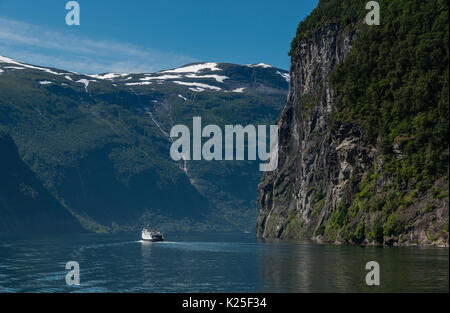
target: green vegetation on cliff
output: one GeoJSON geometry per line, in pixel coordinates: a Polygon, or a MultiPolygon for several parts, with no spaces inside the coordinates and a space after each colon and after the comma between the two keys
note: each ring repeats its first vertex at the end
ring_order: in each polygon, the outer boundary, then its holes
{"type": "Polygon", "coordinates": [[[449,129],[448,70],[448,42],[449,38],[448,23],[448,1],[379,1],[382,8],[382,22],[380,26],[363,26],[360,30],[351,52],[332,74],[333,87],[338,97],[334,119],[356,121],[364,127],[367,138],[377,145],[389,163],[386,168],[394,177],[398,186],[406,184],[425,184],[429,188],[434,181],[448,174],[448,133],[449,129]]]}
{"type": "MultiPolygon", "coordinates": [[[[331,75],[334,90],[338,96],[333,117],[334,122],[355,122],[362,126],[366,137],[381,153],[383,161],[383,168],[374,168],[359,186],[358,192],[347,205],[354,209],[371,215],[370,227],[366,235],[367,239],[379,241],[383,237],[399,236],[407,231],[414,219],[404,209],[411,206],[420,198],[428,198],[430,193],[434,196],[415,214],[428,214],[432,211],[443,190],[448,189],[449,135],[449,108],[448,89],[449,83],[448,58],[449,54],[448,1],[380,1],[382,21],[380,26],[370,26],[364,25],[360,29],[351,52],[331,75]],[[380,180],[387,177],[389,182],[380,190],[380,180]]],[[[343,239],[355,242],[355,234],[342,227],[340,233],[343,239]]],[[[351,224],[353,219],[348,217],[345,225],[351,224]]],[[[330,231],[328,236],[337,234],[330,231]]]]}

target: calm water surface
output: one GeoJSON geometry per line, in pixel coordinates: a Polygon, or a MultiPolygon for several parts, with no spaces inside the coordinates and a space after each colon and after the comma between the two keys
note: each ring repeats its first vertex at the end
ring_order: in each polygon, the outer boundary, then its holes
{"type": "Polygon", "coordinates": [[[0,292],[449,292],[449,250],[444,248],[387,248],[321,245],[307,241],[285,242],[261,242],[256,240],[253,234],[195,234],[167,233],[165,242],[153,243],[139,241],[139,234],[103,235],[84,234],[71,236],[2,238],[0,242],[0,292]],[[365,286],[365,263],[376,260],[381,266],[381,286],[365,286]],[[65,282],[66,271],[65,264],[72,260],[80,263],[81,286],[67,286],[65,282]]]}

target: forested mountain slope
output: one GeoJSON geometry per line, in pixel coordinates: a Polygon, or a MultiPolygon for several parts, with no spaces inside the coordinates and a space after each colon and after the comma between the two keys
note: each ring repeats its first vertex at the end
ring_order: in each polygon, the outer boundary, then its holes
{"type": "Polygon", "coordinates": [[[260,161],[173,161],[170,156],[171,139],[168,135],[173,125],[182,124],[192,129],[192,117],[201,116],[203,125],[216,124],[223,129],[224,125],[269,125],[273,123],[284,102],[288,89],[289,75],[284,71],[265,64],[239,65],[224,63],[197,63],[156,73],[83,75],[63,70],[30,65],[7,57],[0,57],[0,126],[15,140],[20,156],[51,194],[78,218],[86,229],[97,231],[135,230],[148,223],[166,230],[248,230],[253,228],[256,215],[257,186],[261,175],[258,168],[260,161]]]}

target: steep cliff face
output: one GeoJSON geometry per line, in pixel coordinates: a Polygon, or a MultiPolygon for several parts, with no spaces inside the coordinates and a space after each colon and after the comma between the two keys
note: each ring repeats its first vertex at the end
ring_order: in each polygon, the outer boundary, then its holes
{"type": "Polygon", "coordinates": [[[258,215],[256,229],[257,236],[264,238],[305,238],[338,243],[399,245],[427,245],[448,246],[448,142],[445,138],[448,133],[448,66],[448,49],[443,48],[442,41],[448,31],[443,21],[448,14],[448,6],[435,2],[419,9],[415,1],[383,3],[385,22],[389,26],[370,29],[360,23],[362,15],[342,16],[365,8],[362,2],[348,2],[339,9],[339,1],[320,1],[318,7],[307,20],[301,23],[291,51],[291,75],[290,92],[285,106],[277,122],[279,129],[279,169],[264,174],[258,189],[258,215]],[[443,64],[421,64],[418,42],[426,42],[427,53],[439,54],[443,64]],[[407,22],[418,26],[418,30],[396,27],[407,22]],[[421,94],[438,95],[429,101],[421,94]],[[408,94],[417,91],[417,95],[414,100],[408,94]],[[426,41],[421,36],[440,40],[426,41]],[[427,122],[422,122],[425,116],[431,117],[427,122]],[[426,80],[434,75],[440,79],[426,80]],[[408,128],[404,125],[421,125],[408,128]]]}
{"type": "Polygon", "coordinates": [[[347,183],[350,177],[359,175],[367,169],[367,164],[372,161],[374,152],[367,146],[356,125],[340,125],[334,128],[329,127],[334,95],[330,85],[328,75],[347,54],[350,50],[355,33],[354,30],[342,31],[338,24],[329,24],[318,30],[312,37],[305,39],[299,44],[292,57],[291,70],[291,89],[285,106],[278,120],[280,129],[279,146],[279,162],[278,169],[263,176],[259,189],[259,213],[257,225],[257,235],[264,237],[288,237],[307,236],[315,233],[337,205],[348,187],[347,183]]]}

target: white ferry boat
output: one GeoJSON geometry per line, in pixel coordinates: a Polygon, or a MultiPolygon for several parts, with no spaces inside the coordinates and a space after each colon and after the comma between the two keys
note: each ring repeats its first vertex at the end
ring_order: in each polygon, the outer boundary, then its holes
{"type": "Polygon", "coordinates": [[[156,241],[163,241],[164,239],[163,234],[159,231],[150,229],[148,225],[145,227],[144,227],[141,234],[142,240],[155,242],[156,241]]]}

